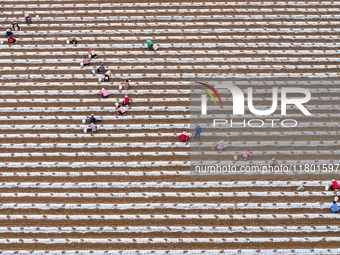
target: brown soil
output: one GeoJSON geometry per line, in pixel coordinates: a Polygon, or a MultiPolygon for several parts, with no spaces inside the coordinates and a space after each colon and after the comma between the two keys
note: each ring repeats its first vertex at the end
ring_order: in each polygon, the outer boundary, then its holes
{"type": "MultiPolygon", "coordinates": [[[[94,68],[104,59],[106,66],[112,66],[115,75],[156,74],[157,78],[140,78],[135,82],[183,82],[191,79],[162,78],[161,74],[215,74],[282,73],[337,73],[339,67],[321,68],[317,66],[339,65],[338,61],[324,60],[318,63],[315,58],[339,58],[338,39],[316,39],[311,36],[338,36],[333,24],[302,25],[241,25],[235,22],[277,22],[308,22],[339,21],[335,16],[328,20],[320,15],[338,15],[337,5],[327,5],[303,6],[299,9],[294,5],[261,7],[253,6],[251,2],[239,6],[209,7],[116,7],[111,10],[150,10],[167,9],[162,13],[74,13],[73,17],[118,17],[119,21],[94,21],[95,24],[108,23],[107,27],[82,27],[78,28],[23,26],[22,34],[17,36],[20,45],[29,44],[34,46],[49,45],[50,49],[33,48],[26,51],[21,48],[7,48],[6,42],[2,47],[2,52],[13,54],[2,59],[8,59],[8,63],[0,63],[0,75],[22,75],[47,74],[58,75],[91,73],[90,69],[72,70],[58,70],[58,67],[69,67],[77,65],[82,54],[93,44],[107,44],[118,47],[106,48],[96,47],[100,57],[91,64],[94,68]],[[126,41],[132,44],[145,43],[145,38],[159,37],[158,43],[183,43],[182,39],[168,29],[182,29],[181,36],[215,36],[215,39],[184,39],[184,43],[269,43],[267,47],[261,44],[257,47],[246,46],[207,48],[189,48],[185,47],[161,49],[155,54],[144,49],[131,49],[119,47],[126,42],[118,40],[120,36],[125,37],[134,36],[142,39],[126,41]],[[189,62],[173,63],[170,58],[186,59],[221,58],[231,58],[260,59],[250,63],[207,62],[200,60],[196,63],[189,62]],[[65,55],[54,55],[54,45],[63,45],[65,41],[55,41],[61,37],[68,37],[70,31],[82,39],[75,50],[68,46],[57,50],[65,55]],[[266,34],[255,31],[221,33],[217,31],[205,34],[204,29],[216,29],[220,28],[236,29],[241,28],[255,28],[268,29],[266,34]],[[311,65],[313,69],[289,68],[275,69],[251,69],[255,65],[311,65]],[[285,29],[316,29],[332,28],[332,31],[301,32],[292,34],[285,31],[271,32],[270,28],[285,29]],[[192,16],[194,20],[188,20],[185,26],[172,25],[178,22],[175,16],[192,16]],[[155,61],[151,64],[141,63],[130,64],[125,60],[146,58],[155,61]],[[44,64],[15,63],[15,60],[42,59],[44,64]],[[266,60],[279,57],[298,58],[299,62],[266,60]],[[270,43],[305,43],[288,47],[274,47],[270,43]],[[50,59],[60,60],[67,58],[75,63],[46,63],[50,59]],[[209,65],[220,66],[231,66],[229,70],[217,70],[204,67],[209,65]],[[210,12],[181,13],[181,9],[191,10],[210,9],[210,12]],[[292,19],[292,15],[315,15],[309,19],[292,19]],[[267,16],[257,20],[256,15],[280,15],[280,19],[271,19],[267,16]],[[28,42],[20,41],[21,38],[39,38],[47,40],[28,42]],[[90,37],[107,36],[110,40],[91,41],[90,37]],[[327,47],[310,46],[306,43],[330,43],[327,47]],[[146,28],[153,31],[136,34],[132,30],[146,28]],[[210,23],[204,26],[204,22],[231,22],[228,26],[210,23]],[[222,39],[218,36],[246,36],[238,39],[222,39]],[[50,52],[47,56],[25,54],[25,53],[50,52]],[[203,33],[193,34],[185,29],[199,29],[203,33]],[[115,30],[117,34],[104,34],[98,31],[115,30]],[[189,51],[184,55],[173,55],[173,51],[189,51]],[[228,19],[211,17],[212,15],[229,15],[228,19]],[[155,16],[172,16],[169,20],[160,20],[155,16]],[[30,67],[25,71],[16,71],[13,67],[30,67]],[[249,20],[240,19],[238,15],[251,15],[249,20]],[[289,54],[288,50],[305,51],[299,54],[289,54]],[[53,71],[43,71],[41,67],[54,67],[53,71]],[[144,17],[140,21],[128,19],[136,16],[144,17]],[[155,33],[156,29],[164,29],[163,35],[155,33]],[[56,34],[43,34],[47,31],[60,31],[56,34]],[[262,39],[264,35],[282,37],[262,39]],[[165,58],[168,62],[157,62],[157,58],[165,58]],[[88,34],[78,34],[83,30],[93,31],[88,34]],[[118,30],[128,30],[131,32],[118,34],[118,30]],[[4,67],[12,67],[13,71],[4,71],[4,67]],[[127,65],[137,69],[123,70],[127,65]],[[305,61],[305,57],[314,58],[311,62],[305,61]],[[161,22],[173,22],[170,27],[161,22]],[[254,54],[246,54],[246,50],[253,50],[254,54]],[[33,31],[40,31],[32,35],[26,34],[33,31]],[[197,16],[210,16],[203,20],[197,16]],[[183,65],[193,67],[189,69],[183,69],[183,65]],[[286,35],[296,36],[287,40],[286,35]],[[141,22],[148,26],[136,26],[141,22]],[[298,36],[310,36],[306,40],[298,36]],[[164,66],[163,70],[152,68],[164,66]],[[270,54],[260,50],[271,50],[270,54]],[[284,51],[276,55],[275,50],[284,51]],[[329,50],[338,51],[334,55],[329,50]],[[238,69],[243,64],[246,69],[238,69]],[[247,9],[246,13],[238,9],[247,9]],[[122,26],[125,21],[130,24],[122,26]],[[193,66],[201,66],[197,70],[193,66]]],[[[190,171],[189,167],[172,166],[162,167],[105,167],[69,168],[47,167],[1,168],[0,182],[38,182],[75,182],[140,182],[145,183],[180,182],[284,180],[332,180],[335,176],[253,176],[215,176],[211,178],[199,179],[178,173],[174,175],[148,176],[147,171],[190,171]],[[103,175],[71,177],[20,176],[4,177],[3,172],[47,172],[119,171],[129,172],[144,171],[144,176],[123,176],[103,175]]],[[[0,138],[0,153],[13,153],[9,158],[0,158],[2,162],[98,162],[102,161],[121,162],[150,162],[165,161],[171,163],[178,161],[189,162],[190,156],[152,156],[146,155],[121,157],[69,156],[49,157],[16,157],[14,153],[53,152],[190,152],[190,147],[142,148],[126,146],[121,148],[95,148],[9,149],[1,147],[4,143],[14,144],[27,143],[92,143],[177,142],[175,137],[146,137],[102,138],[93,136],[89,138],[0,138]]],[[[17,243],[1,245],[2,250],[64,250],[153,249],[177,250],[202,249],[275,249],[293,249],[338,248],[338,243],[323,240],[318,242],[259,242],[209,243],[121,243],[117,244],[89,243],[45,244],[41,243],[29,244],[17,243]]],[[[10,227],[21,226],[211,226],[334,226],[334,219],[320,218],[290,219],[266,220],[262,219],[226,220],[185,219],[115,220],[0,220],[0,225],[10,227]]],[[[87,203],[125,204],[130,203],[217,203],[256,203],[260,205],[266,203],[322,203],[330,207],[335,193],[330,191],[326,196],[316,196],[310,193],[308,197],[301,196],[197,197],[101,198],[15,197],[11,198],[1,197],[0,203],[44,203],[48,204],[87,203]]],[[[225,132],[229,142],[243,141],[257,143],[251,146],[252,151],[314,151],[314,153],[299,155],[273,155],[279,160],[338,160],[338,154],[326,154],[320,150],[338,151],[338,146],[315,146],[310,143],[306,146],[258,146],[261,141],[337,141],[337,135],[284,135],[258,136],[247,134],[232,137],[229,132],[274,132],[297,131],[338,131],[338,127],[309,127],[292,129],[277,128],[235,128],[218,131],[225,132]]],[[[255,209],[210,209],[203,207],[191,210],[158,208],[154,209],[109,210],[67,209],[0,209],[0,214],[11,215],[24,214],[98,215],[147,214],[226,214],[231,215],[254,214],[330,214],[329,208],[255,209]]],[[[1,233],[0,238],[114,238],[201,237],[242,238],[265,237],[324,237],[339,236],[337,232],[249,233],[245,231],[236,234],[224,233],[127,233],[65,233],[59,234],[1,233]]],[[[54,193],[58,192],[73,193],[102,193],[191,192],[293,192],[298,187],[286,185],[281,187],[267,186],[260,187],[220,188],[131,187],[122,188],[1,188],[0,193],[54,193]]],[[[99,130],[97,134],[108,134],[120,132],[143,133],[181,133],[183,128],[156,129],[144,128],[148,124],[190,124],[190,119],[171,119],[172,115],[190,115],[189,111],[149,111],[144,112],[130,111],[129,115],[137,118],[127,119],[103,120],[104,125],[127,125],[126,130],[99,130]],[[128,125],[141,124],[143,128],[133,128],[128,125]],[[137,119],[142,115],[149,115],[149,119],[137,119]],[[169,116],[160,120],[159,116],[169,116]]],[[[97,82],[97,78],[86,80],[59,78],[50,80],[30,78],[26,79],[0,80],[1,91],[66,90],[99,90],[104,84],[91,85],[86,82],[97,82]],[[83,82],[83,84],[66,85],[62,82],[83,82]],[[52,85],[57,81],[61,85],[52,85]],[[35,83],[29,86],[26,82],[35,83]]],[[[42,120],[35,121],[25,120],[3,120],[1,125],[78,125],[78,129],[34,130],[1,130],[1,134],[81,134],[81,120],[42,120]]],[[[177,90],[190,89],[190,86],[166,85],[133,85],[130,90],[131,98],[188,98],[189,94],[175,95],[165,91],[161,94],[138,94],[138,90],[177,90]]],[[[24,107],[77,107],[86,106],[113,107],[114,103],[104,101],[89,103],[82,101],[68,103],[8,102],[0,103],[0,109],[24,107]]],[[[113,116],[115,112],[104,111],[66,112],[20,112],[16,110],[9,112],[0,111],[0,116],[87,116],[92,113],[105,116],[113,116]]],[[[51,15],[44,14],[39,17],[68,17],[65,11],[87,11],[90,7],[73,6],[65,8],[40,8],[32,11],[52,11],[51,15]]],[[[72,95],[29,95],[1,95],[0,99],[63,99],[76,97],[72,95]]],[[[189,102],[161,102],[133,103],[132,107],[173,106],[189,107],[189,102]]],[[[299,123],[313,122],[325,123],[338,122],[338,118],[332,117],[313,118],[297,117],[299,123]]],[[[337,99],[327,100],[312,99],[308,105],[338,105],[337,99]]],[[[2,15],[6,20],[14,16],[5,12],[22,11],[17,8],[11,9],[5,7],[13,3],[1,3],[2,15]]],[[[87,0],[68,1],[49,1],[48,4],[90,4],[87,0]]],[[[313,110],[313,114],[338,114],[338,109],[328,110],[321,109],[313,110]]],[[[232,160],[232,155],[220,157],[217,153],[204,160],[232,160]]],[[[338,93],[313,93],[311,97],[339,97],[338,93]]],[[[274,156],[269,155],[253,156],[251,160],[268,161],[274,156]]],[[[324,186],[305,187],[308,192],[324,192],[324,186]]],[[[245,146],[228,146],[225,151],[244,151],[245,146]]],[[[311,85],[307,88],[337,88],[336,85],[311,85]]],[[[141,1],[130,0],[129,3],[160,3],[154,0],[141,1]]],[[[117,90],[117,84],[109,83],[105,88],[117,90]]],[[[214,137],[202,136],[202,142],[212,141],[214,137]]],[[[34,23],[51,25],[52,21],[34,21],[34,23]]],[[[108,0],[94,0],[93,3],[113,3],[108,0]]],[[[125,91],[110,96],[121,99],[125,91]]],[[[300,110],[289,110],[289,114],[300,114],[300,110]]],[[[43,5],[44,1],[33,1],[28,3],[43,5]]],[[[0,22],[3,27],[8,26],[8,20],[0,22]]],[[[83,95],[82,99],[96,97],[91,95],[83,95]]],[[[271,97],[269,93],[255,96],[271,97]]],[[[26,2],[15,2],[15,4],[29,4],[26,2]]],[[[112,82],[122,82],[117,77],[112,82]]],[[[260,88],[270,89],[269,84],[260,88]]],[[[230,99],[226,105],[232,106],[230,99]]],[[[99,7],[93,10],[106,10],[99,7]]],[[[62,25],[70,22],[57,22],[62,25]]]]}

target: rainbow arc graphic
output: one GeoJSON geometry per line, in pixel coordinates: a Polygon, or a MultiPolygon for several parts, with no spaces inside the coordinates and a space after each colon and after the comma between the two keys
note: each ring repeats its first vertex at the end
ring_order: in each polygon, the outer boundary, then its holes
{"type": "Polygon", "coordinates": [[[223,107],[223,104],[220,96],[213,86],[207,84],[202,82],[196,82],[198,83],[204,86],[205,87],[200,87],[200,89],[204,91],[207,95],[209,95],[212,100],[213,101],[215,105],[217,105],[217,101],[216,98],[217,98],[221,107],[223,107]],[[214,95],[209,91],[210,89],[214,94],[214,95]]]}

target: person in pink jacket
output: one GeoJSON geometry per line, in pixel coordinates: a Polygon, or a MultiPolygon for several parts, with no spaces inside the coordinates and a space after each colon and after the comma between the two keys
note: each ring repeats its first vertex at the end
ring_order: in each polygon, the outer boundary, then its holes
{"type": "Polygon", "coordinates": [[[243,160],[247,160],[251,155],[250,149],[248,149],[243,153],[242,152],[241,157],[243,160]]]}
{"type": "Polygon", "coordinates": [[[118,115],[126,115],[126,108],[124,106],[120,106],[117,110],[118,111],[116,111],[118,115]]]}
{"type": "Polygon", "coordinates": [[[89,66],[90,64],[90,60],[86,57],[84,57],[83,62],[83,66],[89,66]]]}
{"type": "Polygon", "coordinates": [[[105,98],[109,97],[109,92],[103,88],[102,89],[100,92],[100,94],[101,94],[103,98],[105,98]]]}
{"type": "Polygon", "coordinates": [[[29,15],[29,14],[26,13],[24,16],[25,19],[27,24],[32,23],[32,21],[29,15]]]}
{"type": "Polygon", "coordinates": [[[126,80],[120,83],[124,85],[124,90],[128,90],[130,85],[130,80],[126,80]]]}
{"type": "Polygon", "coordinates": [[[218,153],[222,153],[221,152],[226,146],[224,140],[222,140],[214,144],[214,145],[216,148],[218,152],[218,153]]]}
{"type": "Polygon", "coordinates": [[[97,54],[96,53],[93,49],[94,48],[90,48],[89,51],[90,56],[91,54],[91,58],[97,58],[97,54]]]}

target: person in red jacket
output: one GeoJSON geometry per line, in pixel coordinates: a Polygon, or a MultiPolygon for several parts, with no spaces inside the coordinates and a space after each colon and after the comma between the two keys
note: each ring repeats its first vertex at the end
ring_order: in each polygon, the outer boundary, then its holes
{"type": "Polygon", "coordinates": [[[16,39],[12,36],[11,35],[8,39],[8,43],[11,44],[12,44],[16,43],[16,39]]]}
{"type": "Polygon", "coordinates": [[[339,189],[339,185],[337,181],[334,179],[333,179],[331,184],[329,186],[329,190],[333,191],[339,189]]]}
{"type": "Polygon", "coordinates": [[[130,102],[130,100],[128,96],[129,95],[125,95],[125,96],[122,103],[123,106],[129,106],[130,102]]]}
{"type": "Polygon", "coordinates": [[[178,139],[182,142],[187,142],[189,140],[190,136],[184,131],[184,132],[178,135],[178,139]]]}

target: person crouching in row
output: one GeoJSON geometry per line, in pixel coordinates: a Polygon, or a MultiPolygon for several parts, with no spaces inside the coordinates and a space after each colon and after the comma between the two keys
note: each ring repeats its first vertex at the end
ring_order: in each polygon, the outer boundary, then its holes
{"type": "Polygon", "coordinates": [[[125,95],[125,96],[122,103],[123,106],[129,106],[130,102],[130,100],[128,96],[129,95],[125,95]]]}
{"type": "Polygon", "coordinates": [[[148,51],[157,51],[158,47],[158,45],[153,43],[153,41],[151,40],[147,40],[147,43],[148,51]]]}
{"type": "MultiPolygon", "coordinates": [[[[105,78],[101,79],[102,82],[110,82],[110,77],[112,73],[110,70],[106,72],[104,77],[105,78]]],[[[98,80],[100,81],[100,79],[98,80]]]]}
{"type": "Polygon", "coordinates": [[[105,74],[104,78],[101,80],[104,82],[110,82],[110,76],[106,74],[105,74]]]}
{"type": "Polygon", "coordinates": [[[69,44],[77,44],[77,38],[76,37],[72,37],[70,38],[66,41],[68,45],[69,44]]]}
{"type": "Polygon", "coordinates": [[[29,14],[26,13],[24,16],[25,19],[27,24],[32,23],[32,21],[29,14]]]}
{"type": "Polygon", "coordinates": [[[213,150],[215,150],[215,148],[218,152],[219,153],[223,152],[222,151],[226,146],[225,142],[223,141],[225,140],[221,140],[221,141],[215,143],[212,147],[213,150]]]}
{"type": "Polygon", "coordinates": [[[339,189],[339,185],[337,181],[336,181],[334,178],[329,186],[326,186],[326,191],[328,190],[333,191],[337,191],[339,189]]]}
{"type": "Polygon", "coordinates": [[[339,207],[337,203],[338,199],[337,195],[333,200],[333,204],[332,204],[331,208],[330,208],[333,213],[338,213],[339,211],[339,207]]]}
{"type": "Polygon", "coordinates": [[[85,134],[86,133],[90,131],[93,133],[97,132],[97,128],[98,129],[96,125],[93,123],[91,123],[88,127],[84,129],[85,134]]]}
{"type": "Polygon", "coordinates": [[[184,132],[178,135],[177,137],[179,141],[183,142],[187,142],[189,140],[190,136],[190,134],[187,134],[184,130],[184,132]]]}
{"type": "Polygon", "coordinates": [[[83,66],[89,66],[90,64],[90,62],[89,58],[85,56],[83,60],[83,66]]]}
{"type": "Polygon", "coordinates": [[[17,20],[13,20],[12,23],[12,29],[15,30],[20,30],[21,29],[19,25],[18,24],[17,20]]]}
{"type": "Polygon", "coordinates": [[[248,149],[239,156],[244,160],[246,160],[250,158],[251,156],[251,154],[250,149],[248,149]]]}
{"type": "Polygon", "coordinates": [[[103,89],[99,92],[101,94],[103,98],[108,98],[109,97],[109,93],[106,89],[105,91],[105,88],[101,88],[103,89]]]}
{"type": "Polygon", "coordinates": [[[90,124],[91,123],[101,122],[102,121],[100,117],[99,118],[95,118],[94,114],[91,114],[90,120],[90,124]]]}
{"type": "Polygon", "coordinates": [[[9,29],[7,29],[6,32],[6,37],[8,38],[12,36],[13,36],[13,32],[9,29]]]}
{"type": "Polygon", "coordinates": [[[94,48],[90,48],[89,50],[89,54],[91,58],[97,58],[97,54],[96,53],[93,49],[94,48]]]}
{"type": "Polygon", "coordinates": [[[97,68],[97,73],[104,73],[105,72],[105,68],[104,63],[100,63],[102,64],[97,68]]]}
{"type": "Polygon", "coordinates": [[[8,39],[8,43],[11,44],[12,44],[16,43],[16,39],[12,36],[11,35],[8,39]]]}
{"type": "Polygon", "coordinates": [[[117,115],[126,115],[126,107],[122,106],[119,106],[119,107],[116,112],[117,112],[117,115]]]}
{"type": "MultiPolygon", "coordinates": [[[[130,80],[126,80],[120,83],[124,85],[124,90],[128,90],[130,85],[130,80]]],[[[119,89],[120,89],[121,91],[122,87],[121,85],[119,89]]]]}

